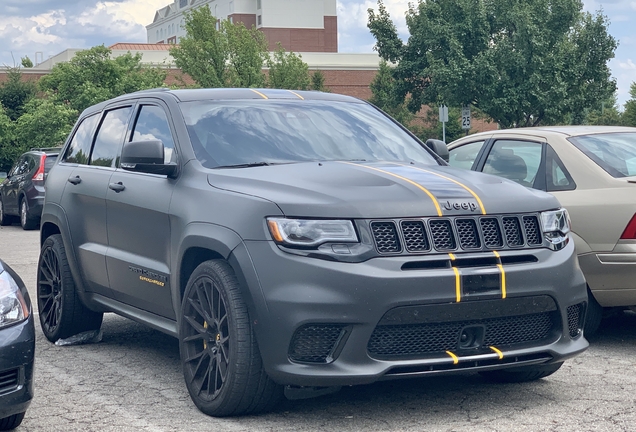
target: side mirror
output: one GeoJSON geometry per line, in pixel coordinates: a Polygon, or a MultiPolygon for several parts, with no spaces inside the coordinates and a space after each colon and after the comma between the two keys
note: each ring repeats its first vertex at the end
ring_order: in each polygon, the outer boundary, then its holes
{"type": "Polygon", "coordinates": [[[175,163],[164,164],[164,148],[163,143],[159,140],[146,140],[144,141],[136,141],[124,143],[120,160],[120,165],[122,169],[129,171],[172,176],[176,172],[177,166],[175,163]]]}
{"type": "Polygon", "coordinates": [[[424,143],[427,147],[441,158],[447,162],[449,161],[449,152],[446,143],[440,140],[434,139],[429,139],[424,143]]]}

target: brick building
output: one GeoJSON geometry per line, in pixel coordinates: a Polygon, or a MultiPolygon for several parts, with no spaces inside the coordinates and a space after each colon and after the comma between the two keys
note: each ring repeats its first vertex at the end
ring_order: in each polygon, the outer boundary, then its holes
{"type": "Polygon", "coordinates": [[[220,20],[227,19],[233,22],[243,22],[248,29],[254,26],[265,34],[271,51],[275,50],[278,42],[288,51],[301,52],[338,52],[337,36],[338,32],[336,4],[336,0],[174,0],[172,3],[158,10],[155,15],[153,22],[146,27],[148,43],[178,43],[181,37],[185,36],[184,23],[184,14],[193,9],[208,5],[213,16],[220,20]]]}

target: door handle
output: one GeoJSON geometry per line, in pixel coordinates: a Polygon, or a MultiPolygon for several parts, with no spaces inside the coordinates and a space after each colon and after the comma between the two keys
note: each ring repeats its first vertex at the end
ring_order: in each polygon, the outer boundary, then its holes
{"type": "Polygon", "coordinates": [[[117,182],[119,183],[111,183],[109,184],[109,188],[117,193],[118,193],[124,190],[125,188],[125,187],[122,182],[117,182]]]}
{"type": "Polygon", "coordinates": [[[81,178],[78,176],[74,177],[70,177],[68,178],[68,182],[74,185],[81,183],[81,178]]]}

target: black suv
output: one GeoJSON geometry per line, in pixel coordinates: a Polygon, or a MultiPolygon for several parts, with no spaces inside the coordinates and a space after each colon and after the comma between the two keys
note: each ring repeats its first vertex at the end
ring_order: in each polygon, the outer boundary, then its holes
{"type": "Polygon", "coordinates": [[[57,148],[41,148],[32,150],[21,155],[8,173],[6,178],[0,185],[0,225],[7,225],[11,223],[14,217],[19,217],[20,223],[23,229],[28,230],[35,229],[39,226],[45,193],[44,185],[50,169],[54,164],[61,149],[57,148]]]}
{"type": "Polygon", "coordinates": [[[321,394],[343,386],[431,374],[475,371],[499,381],[526,381],[546,377],[588,346],[581,329],[587,303],[585,282],[576,260],[567,213],[554,197],[498,177],[452,168],[393,120],[362,100],[333,94],[263,89],[209,89],[201,90],[155,90],[126,95],[89,108],[81,115],[48,179],[41,229],[41,251],[37,279],[40,322],[49,341],[100,328],[103,312],[114,312],[178,337],[185,381],[193,402],[206,414],[221,416],[259,412],[272,408],[284,393],[291,399],[321,394]]]}

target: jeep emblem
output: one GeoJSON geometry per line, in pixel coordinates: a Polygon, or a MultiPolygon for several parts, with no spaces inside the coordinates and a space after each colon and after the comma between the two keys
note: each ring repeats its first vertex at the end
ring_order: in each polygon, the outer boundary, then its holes
{"type": "Polygon", "coordinates": [[[451,210],[469,210],[473,212],[477,210],[477,206],[475,203],[471,202],[451,202],[447,200],[446,202],[442,203],[443,208],[450,211],[451,210]]]}

